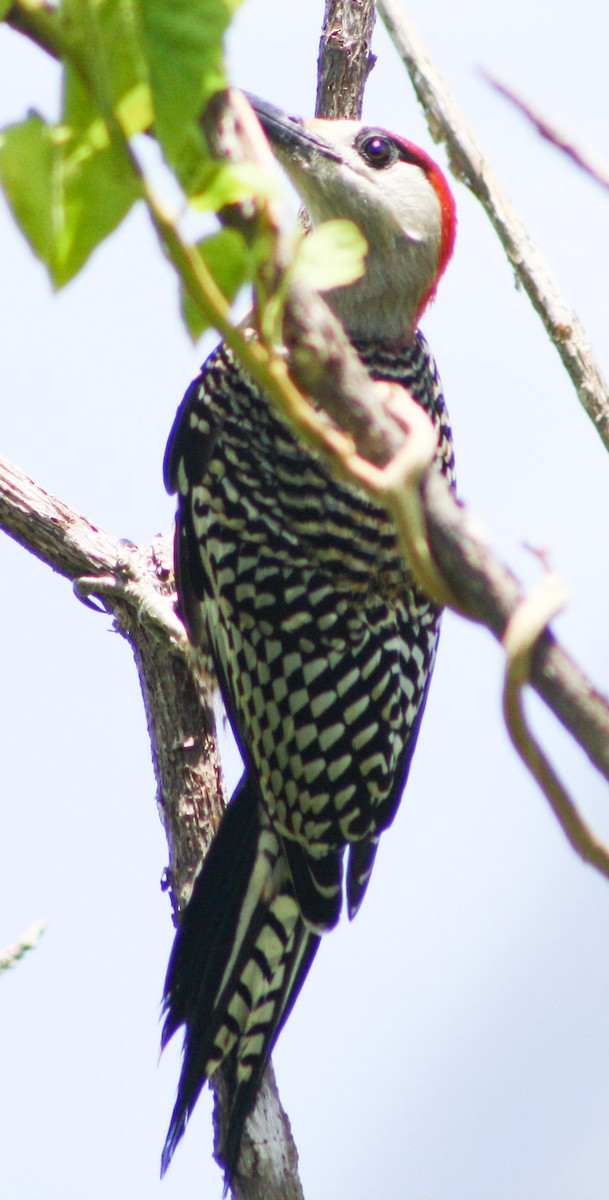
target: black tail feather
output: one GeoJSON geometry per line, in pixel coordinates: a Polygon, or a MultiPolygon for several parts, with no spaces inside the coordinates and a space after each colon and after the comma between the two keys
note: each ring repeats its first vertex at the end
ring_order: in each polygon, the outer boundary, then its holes
{"type": "Polygon", "coordinates": [[[258,1054],[249,1080],[240,1083],[235,1080],[235,1057],[231,1058],[229,1080],[234,1096],[223,1141],[222,1155],[227,1183],[232,1179],[237,1169],[244,1125],[246,1119],[254,1104],[266,1066],[278,1037],[291,1012],[318,949],[320,938],[310,933],[302,921],[291,957],[293,975],[289,984],[284,991],[284,1003],[278,1012],[272,1030],[268,1029],[265,1036],[263,1053],[258,1054]]]}
{"type": "Polygon", "coordinates": [[[161,1038],[162,1050],[180,1026],[192,1019],[207,979],[212,987],[226,954],[226,936],[238,919],[242,891],[250,874],[255,859],[259,822],[257,814],[257,797],[247,786],[244,776],[236,790],[208,852],[189,901],[181,915],[180,924],[174,940],[164,985],[163,1010],[166,1015],[161,1038]]]}
{"type": "Polygon", "coordinates": [[[180,1025],[185,1024],[183,1064],[176,1103],[162,1157],[162,1175],[166,1170],[202,1088],[213,1072],[223,1063],[231,1087],[232,1101],[222,1154],[229,1179],[236,1169],[244,1122],[254,1102],[264,1067],[315,956],[320,939],[309,931],[300,914],[280,838],[263,822],[256,789],[245,775],[231,800],[184,912],[171,955],[165,987],[164,1006],[166,1015],[162,1036],[163,1048],[180,1025]]]}
{"type": "Polygon", "coordinates": [[[347,905],[349,920],[353,919],[359,910],[365,894],[374,864],[379,841],[379,837],[374,837],[365,841],[354,843],[350,846],[347,875],[347,905]]]}
{"type": "Polygon", "coordinates": [[[321,933],[327,932],[338,923],[342,907],[342,867],[343,849],[332,851],[317,859],[308,854],[298,842],[285,838],[284,847],[301,912],[309,927],[321,933]]]}

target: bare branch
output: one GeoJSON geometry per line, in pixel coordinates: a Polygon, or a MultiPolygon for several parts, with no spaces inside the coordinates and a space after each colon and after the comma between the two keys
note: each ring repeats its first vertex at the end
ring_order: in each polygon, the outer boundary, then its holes
{"type": "Polygon", "coordinates": [[[591,157],[583,152],[573,141],[542,117],[510,88],[483,70],[481,73],[488,83],[501,95],[505,98],[530,122],[539,134],[562,152],[604,189],[609,191],[609,167],[593,162],[591,157]]]}
{"type": "MultiPolygon", "coordinates": [[[[305,1200],[298,1172],[298,1155],[289,1120],[280,1100],[272,1062],[269,1061],[261,1081],[254,1108],[246,1122],[237,1173],[231,1182],[231,1190],[235,1200],[305,1200]]],[[[213,1086],[216,1099],[214,1114],[214,1139],[216,1160],[223,1169],[224,1163],[220,1152],[224,1137],[224,1123],[230,1107],[230,1096],[221,1069],[213,1076],[213,1086]]]]}
{"type": "Polygon", "coordinates": [[[364,90],[367,78],[375,63],[375,58],[371,52],[371,38],[376,16],[375,0],[326,0],[323,28],[320,40],[318,64],[318,82],[315,114],[320,118],[361,118],[364,90]]]}
{"type": "Polygon", "coordinates": [[[78,584],[79,594],[99,596],[105,609],[113,615],[117,630],[129,641],[135,657],[144,700],[158,788],[159,811],[168,836],[173,909],[183,906],[202,856],[208,846],[223,808],[219,761],[214,741],[214,726],[210,703],[203,705],[187,659],[185,631],[175,612],[170,538],[157,538],[149,548],[121,542],[42,489],[8,461],[0,458],[0,527],[54,570],[78,584]]]}
{"type": "Polygon", "coordinates": [[[113,572],[120,557],[120,543],[114,536],[94,526],[68,506],[46,492],[17,467],[0,456],[0,524],[10,536],[59,573],[72,580],[86,574],[93,575],[113,572]]]}
{"type": "Polygon", "coordinates": [[[518,279],[527,292],[563,362],[583,406],[596,428],[605,446],[609,450],[609,392],[580,322],[560,293],[545,262],[523,226],[454,99],[429,56],[420,36],[399,0],[378,0],[378,10],[407,69],[434,139],[445,143],[453,171],[467,185],[483,206],[501,241],[518,279]]]}

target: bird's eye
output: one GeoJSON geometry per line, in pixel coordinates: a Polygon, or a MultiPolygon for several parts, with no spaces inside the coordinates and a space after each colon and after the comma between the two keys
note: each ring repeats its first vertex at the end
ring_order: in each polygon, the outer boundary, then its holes
{"type": "Polygon", "coordinates": [[[372,167],[381,169],[390,165],[396,159],[396,150],[390,138],[379,132],[368,132],[358,139],[357,147],[364,160],[372,167]]]}

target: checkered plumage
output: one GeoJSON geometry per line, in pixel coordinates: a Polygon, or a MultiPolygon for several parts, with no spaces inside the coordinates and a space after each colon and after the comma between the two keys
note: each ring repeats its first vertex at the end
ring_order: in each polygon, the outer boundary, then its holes
{"type": "MultiPolygon", "coordinates": [[[[335,480],[325,462],[303,446],[224,345],[212,355],[184,398],[167,447],[165,485],[178,496],[175,562],[180,609],[198,658],[202,681],[215,673],[242,755],[245,769],[183,913],[166,977],[164,1043],[185,1024],[184,1055],[178,1095],[162,1159],[165,1170],[205,1081],[221,1066],[228,1080],[231,1099],[221,1153],[229,1181],[237,1167],[242,1130],[269,1055],[313,961],[321,935],[338,922],[344,889],[349,917],[355,916],[368,885],[380,834],[392,821],[408,774],[436,653],[439,612],[413,585],[388,516],[357,488],[335,480]]],[[[441,389],[430,351],[416,327],[452,252],[455,230],[454,202],[441,172],[424,152],[392,134],[349,121],[300,121],[256,100],[253,104],[279,157],[305,201],[313,224],[335,216],[354,219],[368,243],[365,274],[327,297],[373,377],[402,383],[429,414],[438,433],[437,467],[453,482],[452,442],[441,389]]]]}
{"type": "MultiPolygon", "coordinates": [[[[188,391],[175,421],[166,457],[166,482],[179,496],[176,545],[177,581],[182,613],[194,643],[207,645],[245,765],[245,773],[186,910],[168,974],[164,1042],[183,1021],[187,1027],[183,1080],[168,1150],[170,1155],[203,1083],[222,1061],[229,1060],[236,1090],[233,1156],[267,1056],[315,954],[319,934],[335,925],[341,911],[343,858],[347,850],[346,890],[349,915],[353,917],[363,899],[380,833],[394,816],[408,772],[435,655],[439,613],[411,584],[388,516],[355,489],[335,481],[326,465],[303,447],[224,347],[218,348],[188,391]],[[244,900],[248,915],[247,936],[235,943],[234,913],[227,919],[216,877],[224,869],[244,888],[262,862],[264,878],[244,900]],[[199,966],[206,974],[205,1002],[197,989],[199,966]],[[235,865],[241,845],[245,867],[235,865]]],[[[356,345],[373,377],[400,381],[427,410],[439,432],[438,464],[450,479],[453,469],[451,438],[443,398],[430,351],[420,333],[398,356],[390,347],[356,345]]]]}

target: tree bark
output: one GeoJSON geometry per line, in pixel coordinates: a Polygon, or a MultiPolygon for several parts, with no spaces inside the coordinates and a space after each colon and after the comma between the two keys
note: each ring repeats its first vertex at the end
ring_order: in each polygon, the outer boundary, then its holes
{"type": "Polygon", "coordinates": [[[371,52],[371,38],[376,16],[376,6],[373,0],[326,0],[324,19],[318,58],[318,80],[315,116],[326,118],[361,118],[365,85],[369,74],[376,61],[371,52]]]}

